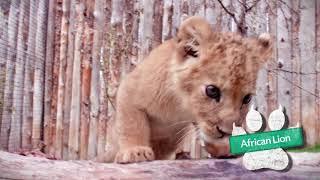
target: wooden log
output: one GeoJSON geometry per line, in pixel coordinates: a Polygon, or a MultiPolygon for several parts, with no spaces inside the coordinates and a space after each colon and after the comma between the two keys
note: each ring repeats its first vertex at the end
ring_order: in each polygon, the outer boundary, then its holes
{"type": "Polygon", "coordinates": [[[302,89],[301,94],[301,104],[303,105],[301,110],[302,116],[302,123],[305,130],[307,145],[315,144],[316,140],[317,133],[315,128],[316,124],[316,103],[315,90],[316,88],[315,83],[316,79],[315,66],[316,68],[315,45],[315,5],[316,5],[314,0],[308,1],[300,1],[300,13],[299,44],[301,59],[301,72],[308,75],[301,76],[301,85],[302,89]]]}
{"type": "MultiPolygon", "coordinates": [[[[95,5],[93,1],[87,0],[85,3],[84,29],[82,41],[83,51],[83,57],[81,61],[82,72],[81,77],[81,99],[80,132],[80,159],[87,159],[88,141],[89,132],[90,112],[90,92],[91,76],[92,70],[91,72],[92,54],[93,32],[93,22],[94,16],[93,14],[95,5]]],[[[97,134],[97,131],[93,132],[93,133],[97,134]]],[[[96,144],[93,145],[96,146],[96,144]]]]}
{"type": "Polygon", "coordinates": [[[38,0],[32,0],[31,2],[30,0],[29,21],[29,25],[28,36],[27,45],[28,43],[25,61],[25,66],[23,88],[24,88],[23,93],[22,126],[22,148],[30,150],[32,147],[31,139],[32,133],[32,118],[33,116],[32,111],[33,83],[34,64],[35,54],[35,41],[36,33],[35,29],[37,25],[37,19],[35,18],[37,15],[37,6],[38,0]]]}
{"type": "Polygon", "coordinates": [[[53,74],[54,57],[55,33],[55,18],[56,12],[55,14],[56,1],[54,0],[50,0],[48,4],[48,11],[46,39],[46,49],[45,68],[45,72],[44,93],[44,117],[43,127],[42,131],[44,132],[43,135],[44,142],[48,142],[51,137],[49,131],[44,131],[44,129],[46,129],[50,128],[50,123],[54,115],[51,108],[53,94],[56,93],[52,91],[53,82],[52,84],[53,74]]]}
{"type": "MultiPolygon", "coordinates": [[[[107,32],[102,30],[103,34],[102,33],[103,38],[102,47],[100,47],[100,62],[99,69],[100,67],[99,78],[100,96],[99,113],[98,132],[97,143],[98,141],[97,150],[97,155],[102,155],[105,151],[105,147],[107,135],[107,130],[108,112],[108,108],[107,87],[107,81],[106,81],[108,77],[108,66],[104,63],[109,60],[109,51],[106,50],[108,43],[109,36],[107,32]]],[[[110,28],[111,6],[111,0],[107,0],[109,1],[102,1],[105,2],[103,14],[105,19],[104,23],[104,29],[106,28],[110,28]]]]}
{"type": "MultiPolygon", "coordinates": [[[[220,6],[218,6],[221,11],[221,17],[220,15],[221,23],[221,31],[231,31],[232,29],[232,24],[233,20],[231,16],[224,10],[222,10],[222,8],[220,4],[218,5],[220,6]]],[[[226,8],[231,9],[231,5],[232,7],[231,1],[227,0],[222,0],[222,2],[226,8]]]]}
{"type": "Polygon", "coordinates": [[[245,5],[246,7],[246,1],[230,1],[230,5],[229,10],[233,9],[232,10],[232,11],[234,14],[234,18],[231,19],[231,30],[232,32],[236,32],[242,35],[242,36],[246,36],[248,35],[245,27],[246,25],[246,13],[244,7],[245,5]]]}
{"type": "MultiPolygon", "coordinates": [[[[180,6],[180,10],[181,16],[180,21],[182,22],[189,17],[189,4],[187,0],[185,0],[181,2],[180,6]]],[[[210,3],[212,2],[208,2],[206,3],[210,3]]]]}
{"type": "Polygon", "coordinates": [[[216,23],[214,25],[214,30],[218,31],[222,31],[226,29],[227,28],[229,27],[226,25],[228,22],[226,16],[224,16],[224,10],[222,9],[220,4],[218,4],[220,3],[216,1],[210,6],[213,6],[213,10],[216,14],[215,20],[216,18],[216,23]]]}
{"type": "Polygon", "coordinates": [[[67,64],[68,40],[69,24],[69,18],[70,0],[65,0],[62,4],[62,10],[61,29],[59,28],[61,32],[60,39],[58,40],[60,43],[59,65],[58,85],[57,106],[56,120],[55,133],[56,134],[54,138],[54,147],[55,157],[56,157],[60,159],[63,157],[62,151],[63,152],[63,129],[64,107],[65,89],[66,71],[65,71],[67,64]]]}
{"type": "MultiPolygon", "coordinates": [[[[275,109],[278,107],[277,94],[277,89],[278,91],[277,84],[277,74],[271,71],[268,71],[267,76],[267,91],[266,95],[268,107],[267,112],[268,115],[275,109]]],[[[271,0],[267,1],[268,7],[267,5],[268,19],[268,25],[267,27],[268,31],[273,38],[277,37],[276,25],[277,11],[274,10],[278,7],[277,6],[276,1],[271,0]]],[[[274,46],[273,53],[271,58],[268,62],[267,65],[267,69],[274,69],[276,64],[277,58],[277,46],[275,42],[274,41],[274,46]]]]}
{"type": "Polygon", "coordinates": [[[29,19],[27,13],[29,10],[29,3],[25,1],[21,1],[19,9],[19,15],[18,32],[17,36],[19,37],[17,40],[17,53],[15,61],[15,68],[13,90],[13,98],[12,109],[13,107],[11,122],[11,128],[9,137],[8,150],[11,151],[17,151],[21,146],[21,126],[22,116],[23,94],[23,77],[25,68],[24,67],[26,54],[25,52],[27,48],[26,47],[27,38],[28,24],[29,19]]]}
{"type": "Polygon", "coordinates": [[[316,128],[316,132],[318,132],[317,138],[317,142],[315,143],[320,143],[320,2],[318,1],[316,1],[316,71],[317,75],[316,82],[316,90],[317,96],[316,101],[316,105],[317,111],[316,109],[317,114],[317,118],[316,122],[317,122],[316,128]]]}
{"type": "Polygon", "coordinates": [[[163,14],[162,27],[162,42],[171,38],[172,36],[172,19],[173,9],[172,0],[164,0],[163,14]]]}
{"type": "Polygon", "coordinates": [[[205,17],[205,6],[206,2],[203,0],[190,0],[189,3],[189,15],[192,16],[198,16],[205,17]]]}
{"type": "Polygon", "coordinates": [[[75,36],[74,59],[73,65],[72,84],[72,91],[71,106],[70,119],[69,136],[68,159],[78,159],[79,155],[80,125],[80,113],[81,91],[81,71],[82,49],[82,38],[83,34],[84,12],[85,7],[83,2],[78,0],[75,2],[76,16],[75,22],[76,32],[75,36]]]}
{"type": "MultiPolygon", "coordinates": [[[[257,37],[262,33],[272,33],[274,32],[268,32],[268,24],[267,19],[262,18],[268,11],[266,2],[262,1],[258,2],[255,8],[254,8],[247,14],[246,19],[246,24],[245,24],[248,28],[247,32],[248,36],[253,36],[257,37]]],[[[255,104],[258,108],[262,115],[267,116],[268,116],[267,110],[268,106],[267,100],[268,88],[268,79],[267,75],[268,71],[267,70],[268,66],[267,64],[263,66],[263,68],[258,72],[257,88],[256,93],[257,91],[257,95],[255,99],[255,104]]],[[[269,60],[274,62],[274,59],[269,60]]],[[[275,37],[274,33],[273,35],[271,36],[275,37]]],[[[273,43],[276,44],[276,42],[273,43]]]]}
{"type": "MultiPolygon", "coordinates": [[[[267,3],[263,1],[258,1],[253,7],[251,10],[246,13],[245,18],[245,26],[247,29],[247,35],[250,37],[257,37],[261,34],[263,33],[267,33],[267,18],[263,17],[266,15],[267,11],[267,3]]],[[[246,5],[248,6],[252,5],[250,4],[246,5]]]]}
{"type": "Polygon", "coordinates": [[[126,8],[128,9],[131,7],[132,7],[132,13],[131,22],[132,24],[131,35],[130,35],[132,39],[131,40],[131,50],[130,55],[131,53],[130,60],[130,67],[129,71],[130,71],[137,65],[138,61],[139,43],[139,22],[140,22],[139,15],[139,0],[135,0],[134,2],[133,0],[133,5],[129,7],[126,8]]]}
{"type": "Polygon", "coordinates": [[[219,19],[218,19],[220,12],[218,8],[217,9],[218,2],[212,1],[206,1],[205,8],[205,16],[206,20],[210,23],[213,29],[213,30],[218,31],[218,28],[216,28],[220,25],[219,23],[219,19]]]}
{"type": "Polygon", "coordinates": [[[194,135],[192,135],[188,138],[191,139],[191,149],[190,154],[192,159],[200,159],[201,155],[201,145],[199,139],[199,138],[194,135]]]}
{"type": "Polygon", "coordinates": [[[92,51],[92,69],[90,91],[90,118],[88,140],[88,155],[87,159],[93,159],[97,154],[99,148],[99,153],[103,153],[105,144],[105,134],[102,133],[100,128],[105,128],[105,123],[100,124],[99,120],[100,98],[100,93],[105,93],[100,91],[101,90],[100,83],[100,61],[103,55],[101,51],[104,37],[103,36],[104,32],[104,27],[106,18],[105,1],[101,0],[96,0],[94,8],[94,33],[92,51]],[[103,127],[98,127],[101,125],[103,127]]]}
{"type": "MultiPolygon", "coordinates": [[[[291,43],[292,49],[291,47],[292,71],[295,72],[300,72],[300,65],[301,67],[300,60],[299,38],[300,18],[300,5],[299,7],[300,0],[295,0],[291,1],[292,6],[291,17],[291,43]]],[[[292,109],[289,121],[293,123],[291,124],[296,124],[297,122],[301,122],[301,88],[300,90],[301,84],[301,75],[298,73],[293,73],[292,76],[292,84],[293,84],[291,92],[291,109],[292,109]]]]}
{"type": "MultiPolygon", "coordinates": [[[[100,94],[99,99],[100,99],[99,110],[98,128],[97,147],[97,156],[101,155],[105,152],[105,148],[107,137],[107,123],[109,119],[108,118],[108,107],[107,88],[105,82],[104,75],[102,70],[100,70],[99,79],[99,85],[100,89],[99,90],[100,94]]],[[[100,61],[103,61],[103,56],[104,54],[102,52],[100,61]]],[[[90,147],[90,138],[89,140],[89,149],[90,147]]],[[[91,158],[91,155],[88,157],[91,158]]]]}
{"type": "MultiPolygon", "coordinates": [[[[279,103],[285,108],[285,112],[287,115],[291,115],[291,99],[292,79],[292,73],[289,72],[292,71],[292,61],[291,57],[292,57],[291,53],[292,51],[290,31],[291,29],[291,24],[290,17],[291,19],[290,5],[291,7],[290,1],[287,0],[282,3],[278,3],[277,12],[278,16],[277,17],[277,40],[276,38],[278,53],[277,73],[278,77],[278,90],[277,94],[279,103]]],[[[292,122],[289,122],[292,127],[296,124],[292,122]]]]}
{"type": "Polygon", "coordinates": [[[153,20],[153,14],[154,14],[153,10],[154,4],[154,0],[150,0],[146,1],[143,1],[141,8],[140,16],[139,33],[139,44],[141,48],[139,51],[139,62],[143,61],[144,58],[148,55],[151,50],[152,46],[153,32],[152,28],[153,20]]]}
{"type": "Polygon", "coordinates": [[[134,15],[135,11],[134,6],[134,1],[129,0],[125,0],[124,3],[123,25],[123,37],[127,37],[123,39],[123,49],[121,59],[121,77],[123,77],[132,70],[132,60],[131,58],[132,54],[131,54],[133,42],[133,35],[134,37],[133,31],[134,15]]]}
{"type": "MultiPolygon", "coordinates": [[[[8,13],[10,9],[10,3],[6,3],[1,6],[0,7],[0,136],[1,134],[1,129],[3,108],[4,102],[3,103],[5,84],[5,80],[6,62],[7,52],[8,36],[8,13]]],[[[1,147],[1,141],[0,143],[0,149],[1,147]]],[[[1,140],[1,135],[0,137],[0,142],[1,140]]]]}
{"type": "Polygon", "coordinates": [[[162,40],[162,27],[163,21],[162,23],[163,15],[163,1],[161,0],[156,0],[154,3],[154,12],[153,17],[154,21],[152,29],[153,31],[152,47],[151,47],[152,49],[156,47],[160,44],[161,44],[162,40]]]}
{"type": "Polygon", "coordinates": [[[41,137],[41,132],[43,127],[42,124],[43,115],[44,85],[44,77],[45,55],[46,39],[47,13],[46,9],[48,6],[48,1],[40,1],[38,5],[37,18],[36,40],[35,47],[35,54],[38,56],[35,62],[34,81],[33,107],[33,113],[32,136],[32,142],[33,148],[42,148],[41,137]]]}
{"type": "MultiPolygon", "coordinates": [[[[171,34],[173,37],[177,35],[178,29],[181,23],[181,17],[182,19],[181,12],[181,7],[180,9],[181,3],[183,1],[177,0],[172,0],[172,19],[171,34]]],[[[189,7],[190,9],[190,6],[189,7]]]]}
{"type": "Polygon", "coordinates": [[[6,59],[5,82],[4,87],[3,108],[2,119],[0,139],[0,148],[3,149],[8,149],[8,140],[9,138],[12,113],[12,105],[13,95],[12,91],[13,87],[13,83],[15,64],[14,62],[16,57],[16,51],[17,37],[16,35],[18,31],[18,27],[19,9],[20,0],[13,0],[15,1],[11,1],[9,14],[8,21],[8,34],[7,55],[6,59]]]}
{"type": "Polygon", "coordinates": [[[49,124],[45,125],[44,126],[44,136],[45,134],[44,142],[45,146],[44,151],[45,152],[51,155],[54,155],[55,151],[54,144],[55,138],[56,132],[55,134],[56,125],[57,103],[58,81],[60,53],[60,41],[58,41],[60,38],[61,33],[60,28],[61,28],[62,10],[62,0],[57,0],[55,6],[54,11],[55,9],[54,30],[54,37],[55,41],[54,48],[54,55],[52,67],[52,89],[50,114],[51,114],[50,120],[49,124]]]}
{"type": "Polygon", "coordinates": [[[64,105],[63,110],[64,108],[63,127],[63,135],[62,139],[63,143],[63,159],[68,159],[68,152],[69,147],[68,143],[69,139],[69,134],[70,116],[71,108],[72,88],[72,79],[74,58],[75,40],[75,35],[76,29],[75,24],[76,12],[74,6],[75,8],[75,0],[71,0],[70,11],[69,29],[68,34],[68,48],[67,57],[66,78],[65,87],[64,98],[64,105]]]}
{"type": "Polygon", "coordinates": [[[110,49],[109,53],[110,53],[109,57],[108,66],[108,77],[107,82],[108,92],[107,97],[108,95],[108,118],[110,119],[114,117],[115,96],[116,96],[117,89],[119,85],[121,76],[121,50],[123,47],[123,42],[122,44],[123,36],[123,30],[122,26],[123,14],[123,5],[124,1],[123,0],[117,1],[119,0],[112,0],[112,10],[111,15],[110,32],[109,45],[110,49]]]}

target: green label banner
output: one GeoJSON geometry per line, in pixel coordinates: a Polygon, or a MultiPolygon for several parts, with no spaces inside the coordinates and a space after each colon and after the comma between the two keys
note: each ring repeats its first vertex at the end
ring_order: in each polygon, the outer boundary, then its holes
{"type": "Polygon", "coordinates": [[[230,136],[229,140],[231,153],[235,155],[239,154],[243,154],[247,152],[259,151],[264,150],[279,148],[281,148],[286,149],[286,148],[302,146],[304,143],[303,139],[302,128],[290,128],[288,129],[265,132],[261,132],[250,134],[241,135],[235,136],[230,136]]]}

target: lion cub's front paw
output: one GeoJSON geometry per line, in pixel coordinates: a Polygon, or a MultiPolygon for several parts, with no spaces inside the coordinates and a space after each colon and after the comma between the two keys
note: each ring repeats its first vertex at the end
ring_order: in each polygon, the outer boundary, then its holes
{"type": "Polygon", "coordinates": [[[155,158],[153,150],[149,147],[145,146],[135,146],[130,148],[121,150],[118,152],[115,158],[115,162],[118,163],[130,163],[146,161],[154,160],[155,158]]]}

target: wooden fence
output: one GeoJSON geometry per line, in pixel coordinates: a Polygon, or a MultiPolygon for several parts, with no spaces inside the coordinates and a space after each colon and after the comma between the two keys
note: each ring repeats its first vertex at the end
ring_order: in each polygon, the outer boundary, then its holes
{"type": "MultiPolygon", "coordinates": [[[[91,159],[105,150],[107,121],[114,115],[115,94],[121,80],[129,72],[156,46],[175,35],[182,20],[189,16],[195,15],[202,16],[209,20],[215,31],[236,31],[245,36],[256,36],[263,32],[268,32],[274,37],[276,49],[270,63],[266,65],[259,75],[256,100],[259,110],[266,116],[280,104],[285,107],[291,125],[301,122],[305,130],[307,144],[320,143],[320,108],[319,104],[320,68],[319,56],[320,40],[320,0],[242,0],[238,1],[222,0],[93,0],[29,0],[1,0],[0,6],[0,148],[11,151],[40,149],[61,159],[91,159]]],[[[191,156],[197,158],[206,155],[196,137],[188,140],[183,150],[191,152],[191,156]]]]}

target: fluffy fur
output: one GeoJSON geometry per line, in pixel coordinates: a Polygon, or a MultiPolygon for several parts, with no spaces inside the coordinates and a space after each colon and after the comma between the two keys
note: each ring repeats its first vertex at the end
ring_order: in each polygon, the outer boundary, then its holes
{"type": "Polygon", "coordinates": [[[221,33],[213,32],[208,22],[199,17],[191,17],[183,22],[176,37],[165,42],[153,50],[147,58],[140,64],[122,81],[117,93],[116,116],[108,125],[108,133],[106,153],[98,159],[104,162],[130,163],[158,159],[170,159],[184,136],[191,131],[196,132],[205,143],[207,151],[214,156],[227,156],[229,152],[227,137],[231,134],[233,122],[241,126],[248,109],[248,104],[243,104],[243,99],[246,95],[255,93],[256,80],[258,71],[272,53],[270,36],[264,33],[258,38],[244,38],[234,33],[221,33]],[[204,89],[208,85],[214,85],[221,90],[221,98],[219,102],[207,96],[204,89]]]}

